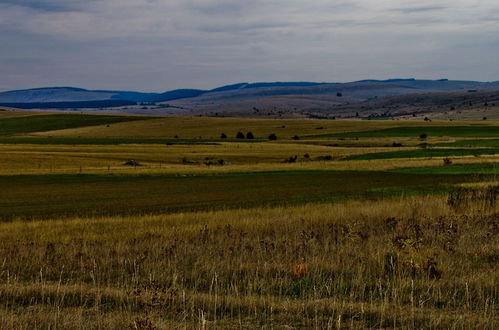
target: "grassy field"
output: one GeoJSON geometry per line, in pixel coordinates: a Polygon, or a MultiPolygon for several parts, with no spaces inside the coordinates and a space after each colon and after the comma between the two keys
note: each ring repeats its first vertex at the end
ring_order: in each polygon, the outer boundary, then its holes
{"type": "Polygon", "coordinates": [[[76,114],[51,114],[47,115],[17,116],[4,118],[0,117],[0,136],[55,130],[62,129],[75,128],[87,126],[104,125],[108,125],[121,122],[141,120],[145,120],[148,119],[143,117],[129,116],[91,115],[76,114]]]}
{"type": "Polygon", "coordinates": [[[499,139],[484,139],[480,140],[463,140],[445,143],[437,144],[437,146],[450,147],[467,147],[474,148],[472,147],[493,148],[499,148],[499,139]]]}
{"type": "Polygon", "coordinates": [[[346,159],[348,160],[360,160],[383,159],[410,158],[435,157],[467,156],[494,155],[499,153],[499,149],[482,149],[430,149],[408,150],[397,151],[391,152],[371,153],[359,155],[351,156],[346,159]]]}
{"type": "Polygon", "coordinates": [[[281,172],[243,173],[209,175],[172,176],[162,175],[147,176],[85,175],[74,175],[8,176],[0,177],[0,185],[9,189],[0,194],[0,220],[41,218],[60,216],[89,216],[96,215],[166,213],[190,210],[214,210],[224,208],[236,208],[283,204],[288,205],[322,201],[327,202],[338,200],[379,198],[392,194],[400,195],[418,193],[445,192],[453,184],[477,181],[481,179],[467,175],[425,175],[377,172],[285,171],[281,172]]]}
{"type": "Polygon", "coordinates": [[[41,115],[44,113],[25,111],[19,111],[5,110],[0,108],[0,119],[8,118],[21,117],[26,116],[41,115]]]}
{"type": "Polygon", "coordinates": [[[20,329],[44,328],[113,328],[162,329],[185,328],[324,328],[466,328],[495,329],[499,324],[497,301],[499,297],[497,219],[493,215],[494,209],[478,203],[460,208],[451,207],[445,197],[419,197],[371,202],[365,201],[272,208],[135,217],[50,220],[39,222],[16,222],[0,224],[2,271],[0,275],[0,322],[4,327],[20,329]]]}
{"type": "MultiPolygon", "coordinates": [[[[496,130],[499,124],[495,122],[456,122],[442,121],[438,122],[394,121],[328,120],[295,120],[220,118],[198,117],[172,117],[170,118],[161,118],[149,121],[139,121],[119,123],[108,127],[104,125],[37,133],[38,136],[69,137],[128,138],[172,138],[176,136],[183,138],[219,139],[221,133],[225,133],[229,138],[234,138],[238,132],[252,132],[256,138],[267,139],[270,133],[275,133],[279,139],[290,139],[295,135],[301,137],[310,136],[314,137],[327,135],[342,137],[346,134],[356,137],[358,133],[348,133],[350,132],[369,131],[367,137],[376,137],[371,132],[388,129],[392,129],[399,133],[393,133],[388,136],[402,136],[419,137],[420,131],[429,128],[428,132],[439,132],[447,127],[452,128],[461,125],[466,125],[472,137],[472,132],[480,132],[480,127],[492,131],[493,136],[499,136],[496,130]],[[405,127],[411,128],[415,133],[407,134],[405,127]]],[[[383,133],[377,135],[382,137],[387,135],[383,133]]]]}
{"type": "Polygon", "coordinates": [[[401,173],[424,174],[486,174],[499,175],[499,162],[492,162],[490,163],[471,164],[461,165],[446,166],[432,167],[423,167],[415,168],[399,169],[395,172],[401,173]]]}
{"type": "Polygon", "coordinates": [[[208,118],[168,118],[0,112],[0,282],[0,329],[215,329],[382,328],[495,329],[499,327],[498,286],[499,241],[497,200],[499,183],[498,122],[470,122],[275,120],[208,118]],[[237,132],[252,132],[255,139],[235,139],[237,132]],[[141,166],[124,166],[132,158],[141,166]],[[278,140],[267,139],[274,132],[278,140]],[[429,136],[420,140],[421,132],[429,136]]]}
{"type": "Polygon", "coordinates": [[[353,132],[342,133],[322,135],[317,135],[317,137],[342,137],[349,138],[372,137],[418,137],[422,134],[425,134],[430,137],[433,136],[440,137],[444,136],[455,137],[499,137],[499,126],[486,124],[474,124],[476,125],[458,126],[432,126],[400,127],[389,128],[380,130],[376,130],[353,132]]]}

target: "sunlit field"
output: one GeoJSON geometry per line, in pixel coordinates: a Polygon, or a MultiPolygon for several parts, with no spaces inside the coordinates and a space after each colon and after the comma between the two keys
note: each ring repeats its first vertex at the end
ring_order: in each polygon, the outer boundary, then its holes
{"type": "Polygon", "coordinates": [[[271,120],[211,118],[166,118],[130,116],[0,112],[0,241],[0,323],[2,328],[28,329],[39,328],[190,329],[397,328],[494,329],[499,327],[498,304],[499,221],[497,201],[499,190],[499,122],[487,122],[271,120]]]}

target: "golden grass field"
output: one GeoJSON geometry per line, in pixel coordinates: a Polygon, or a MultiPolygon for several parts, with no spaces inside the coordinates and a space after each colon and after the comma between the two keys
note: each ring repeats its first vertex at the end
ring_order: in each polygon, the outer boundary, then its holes
{"type": "Polygon", "coordinates": [[[172,138],[176,135],[180,138],[193,138],[218,139],[223,132],[230,138],[234,138],[239,130],[246,134],[251,131],[258,138],[266,139],[269,134],[274,133],[282,139],[290,139],[296,135],[301,136],[354,131],[365,131],[404,126],[454,126],[462,124],[467,125],[498,125],[493,121],[460,122],[440,121],[426,122],[406,121],[402,122],[389,120],[377,121],[345,120],[293,120],[222,118],[198,117],[169,117],[144,121],[137,121],[113,124],[78,128],[78,129],[59,130],[47,132],[34,133],[33,135],[40,136],[65,137],[95,137],[99,138],[122,137],[153,138],[161,137],[166,138],[172,138]]]}
{"type": "MultiPolygon", "coordinates": [[[[376,152],[393,151],[394,148],[327,147],[318,145],[279,143],[222,143],[218,145],[108,145],[81,145],[77,146],[65,145],[0,145],[0,153],[4,156],[0,166],[0,175],[45,174],[70,173],[98,174],[102,173],[115,174],[154,174],[225,173],[297,170],[356,170],[361,171],[372,170],[383,171],[404,168],[441,166],[443,157],[403,159],[388,159],[344,161],[340,157],[376,152]],[[329,155],[338,158],[331,161],[316,161],[303,158],[304,154],[309,154],[311,158],[329,155]],[[228,163],[223,166],[207,166],[203,163],[208,159],[223,159],[228,163]],[[139,160],[143,167],[127,167],[122,164],[129,159],[139,160]],[[295,163],[283,163],[285,159],[298,154],[299,160],[295,163]],[[182,164],[183,157],[198,164],[182,164]]],[[[499,163],[499,155],[477,157],[471,156],[453,157],[454,164],[472,164],[499,163]]],[[[413,150],[413,148],[395,148],[395,150],[413,150]]]]}
{"type": "Polygon", "coordinates": [[[270,208],[134,217],[93,218],[1,223],[0,322],[4,328],[28,329],[41,328],[185,329],[253,328],[418,328],[495,329],[499,324],[497,300],[499,295],[497,210],[485,203],[464,203],[453,209],[443,197],[428,196],[371,202],[362,201],[333,204],[311,204],[298,207],[270,208]]]}
{"type": "MultiPolygon", "coordinates": [[[[0,274],[0,329],[338,329],[355,328],[438,329],[499,329],[499,237],[499,215],[497,207],[499,162],[497,121],[454,122],[384,121],[267,120],[195,117],[146,118],[133,121],[64,129],[64,119],[52,129],[23,131],[16,123],[8,122],[16,133],[0,135],[0,207],[0,274]],[[429,136],[409,135],[349,137],[322,135],[399,128],[401,132],[412,127],[460,127],[476,129],[477,137],[465,131],[429,136]],[[348,161],[349,156],[409,151],[409,156],[348,161]],[[254,133],[256,141],[233,139],[238,131],[254,133]],[[455,150],[456,156],[432,156],[432,152],[455,150]],[[110,216],[99,215],[96,205],[107,206],[110,216]],[[123,166],[128,159],[137,160],[142,166],[123,166]],[[266,139],[271,132],[278,136],[277,142],[266,139]],[[442,144],[465,141],[463,147],[442,144]],[[296,161],[287,164],[285,160],[297,155],[296,161]],[[218,139],[223,132],[229,139],[218,139]]],[[[34,112],[0,111],[0,134],[5,119],[40,115],[34,112]]]]}

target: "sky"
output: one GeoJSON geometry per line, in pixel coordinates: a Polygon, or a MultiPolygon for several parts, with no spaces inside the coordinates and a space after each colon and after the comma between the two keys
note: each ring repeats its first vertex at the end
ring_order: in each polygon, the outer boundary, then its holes
{"type": "Polygon", "coordinates": [[[0,0],[0,91],[48,86],[72,86],[93,89],[129,90],[159,92],[179,88],[200,88],[207,89],[238,82],[284,81],[344,82],[365,79],[413,78],[499,81],[499,2],[495,0],[352,0],[348,1],[316,0],[0,0]]]}

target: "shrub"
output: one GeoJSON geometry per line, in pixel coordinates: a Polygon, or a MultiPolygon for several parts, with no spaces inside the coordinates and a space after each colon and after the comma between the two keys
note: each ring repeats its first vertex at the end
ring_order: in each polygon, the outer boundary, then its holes
{"type": "Polygon", "coordinates": [[[425,139],[429,136],[425,133],[421,133],[423,134],[420,134],[419,138],[421,139],[425,139]]]}
{"type": "Polygon", "coordinates": [[[451,163],[453,163],[451,159],[447,157],[448,158],[444,158],[443,161],[444,166],[449,166],[453,164],[451,163]]]}
{"type": "Polygon", "coordinates": [[[300,137],[296,135],[295,136],[294,135],[292,139],[295,140],[300,140],[300,137]]]}
{"type": "Polygon", "coordinates": [[[246,139],[254,139],[254,136],[252,132],[248,132],[246,135],[246,139]]]}
{"type": "Polygon", "coordinates": [[[236,138],[239,139],[243,139],[245,138],[244,133],[240,132],[239,131],[236,135],[236,138]]]}
{"type": "Polygon", "coordinates": [[[222,139],[226,139],[227,137],[228,136],[224,133],[222,133],[220,137],[222,139]]]}
{"type": "Polygon", "coordinates": [[[277,140],[277,138],[276,134],[273,133],[269,135],[268,138],[270,140],[277,140]]]}

